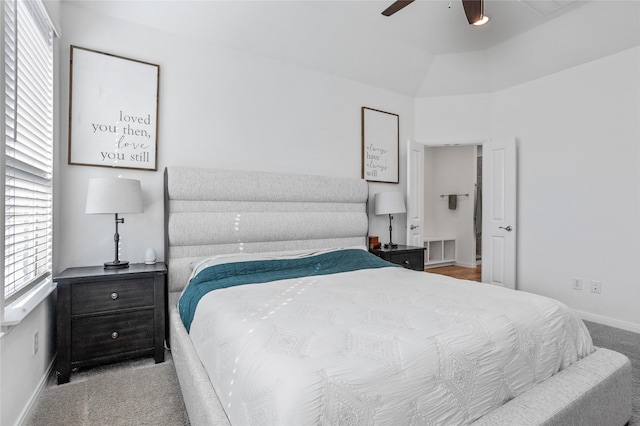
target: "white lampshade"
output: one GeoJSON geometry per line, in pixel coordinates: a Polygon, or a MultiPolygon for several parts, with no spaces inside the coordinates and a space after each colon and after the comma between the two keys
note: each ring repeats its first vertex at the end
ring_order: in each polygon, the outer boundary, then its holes
{"type": "Polygon", "coordinates": [[[375,214],[379,215],[401,213],[405,213],[406,209],[403,196],[401,192],[393,191],[391,192],[383,192],[375,194],[374,205],[375,214]]]}
{"type": "Polygon", "coordinates": [[[131,179],[109,178],[91,178],[89,182],[87,196],[85,213],[89,214],[124,213],[140,213],[144,211],[140,181],[131,179]]]}

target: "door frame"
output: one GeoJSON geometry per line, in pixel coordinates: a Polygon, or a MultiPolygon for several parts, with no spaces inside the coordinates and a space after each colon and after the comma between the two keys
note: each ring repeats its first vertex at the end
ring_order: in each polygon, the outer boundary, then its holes
{"type": "Polygon", "coordinates": [[[489,262],[482,262],[486,265],[482,269],[482,281],[516,290],[517,270],[517,143],[515,137],[493,139],[483,146],[483,211],[482,234],[482,251],[483,257],[489,254],[489,262]],[[492,189],[485,192],[485,188],[492,189]]]}
{"type": "MultiPolygon", "coordinates": [[[[467,146],[484,146],[484,144],[493,140],[490,138],[488,139],[474,139],[450,141],[428,141],[410,140],[407,144],[407,158],[409,161],[409,153],[411,149],[411,142],[418,143],[426,147],[444,147],[467,146]]],[[[483,206],[487,191],[485,179],[483,179],[482,186],[482,192],[483,206]]],[[[407,184],[407,201],[408,205],[412,198],[410,193],[411,189],[409,184],[407,184]]],[[[410,168],[407,166],[407,183],[410,179],[410,168]]],[[[517,217],[517,194],[516,192],[515,201],[515,213],[517,217]]],[[[513,264],[514,276],[517,272],[517,264],[513,264]]],[[[482,253],[483,257],[480,263],[484,263],[485,254],[483,248],[482,253]]],[[[424,203],[424,189],[423,187],[422,196],[422,203],[424,203]]],[[[407,224],[407,238],[409,238],[409,227],[407,224]]],[[[473,235],[474,243],[477,243],[475,234],[473,235]]],[[[483,223],[484,221],[484,210],[483,212],[483,223]]],[[[514,136],[513,140],[517,140],[514,136]]],[[[423,160],[424,158],[424,150],[423,152],[423,160]]],[[[517,141],[516,143],[516,150],[517,148],[517,141]]]]}
{"type": "Polygon", "coordinates": [[[424,236],[423,232],[424,226],[424,149],[425,145],[417,141],[409,140],[407,144],[407,183],[406,187],[407,215],[406,237],[407,245],[423,247],[424,236]],[[419,160],[419,164],[414,164],[415,157],[413,153],[418,152],[419,160]],[[416,194],[422,194],[420,197],[416,194]]]}

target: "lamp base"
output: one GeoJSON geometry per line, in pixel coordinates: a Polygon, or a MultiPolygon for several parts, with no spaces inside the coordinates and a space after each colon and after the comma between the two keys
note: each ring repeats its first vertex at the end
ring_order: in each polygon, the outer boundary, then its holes
{"type": "Polygon", "coordinates": [[[105,262],[104,265],[104,269],[119,269],[128,268],[129,266],[129,262],[127,261],[112,261],[110,262],[105,262]]]}
{"type": "Polygon", "coordinates": [[[384,244],[384,248],[397,248],[398,246],[398,244],[394,243],[387,243],[389,244],[384,244]]]}

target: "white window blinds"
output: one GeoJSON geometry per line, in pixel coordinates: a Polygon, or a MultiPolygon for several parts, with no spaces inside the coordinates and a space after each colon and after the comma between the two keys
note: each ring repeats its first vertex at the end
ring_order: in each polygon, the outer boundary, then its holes
{"type": "Polygon", "coordinates": [[[4,202],[4,295],[5,303],[13,299],[51,274],[52,242],[52,189],[53,101],[53,30],[40,1],[16,0],[4,0],[4,107],[4,202]]]}

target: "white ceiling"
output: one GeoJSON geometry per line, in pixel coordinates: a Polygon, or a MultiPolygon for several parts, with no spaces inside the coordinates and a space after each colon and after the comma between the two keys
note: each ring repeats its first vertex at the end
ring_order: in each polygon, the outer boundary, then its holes
{"type": "Polygon", "coordinates": [[[483,27],[468,26],[460,0],[418,0],[390,17],[380,14],[394,0],[326,1],[305,0],[287,1],[264,0],[258,1],[127,0],[63,0],[63,3],[85,8],[114,17],[206,42],[244,50],[413,96],[428,96],[491,91],[604,56],[640,44],[640,0],[485,0],[485,13],[492,20],[483,27]],[[514,50],[513,44],[523,46],[523,55],[509,55],[512,60],[505,62],[505,53],[514,50]]]}
{"type": "Polygon", "coordinates": [[[381,12],[394,0],[377,1],[326,1],[315,3],[318,10],[336,20],[362,26],[390,37],[398,41],[432,54],[445,54],[486,49],[569,11],[585,3],[572,0],[529,0],[528,2],[515,0],[485,0],[484,13],[492,18],[490,23],[481,27],[468,25],[461,0],[418,0],[390,17],[381,16],[381,12]],[[543,16],[529,4],[540,5],[545,4],[547,9],[556,9],[553,13],[543,16]]]}

